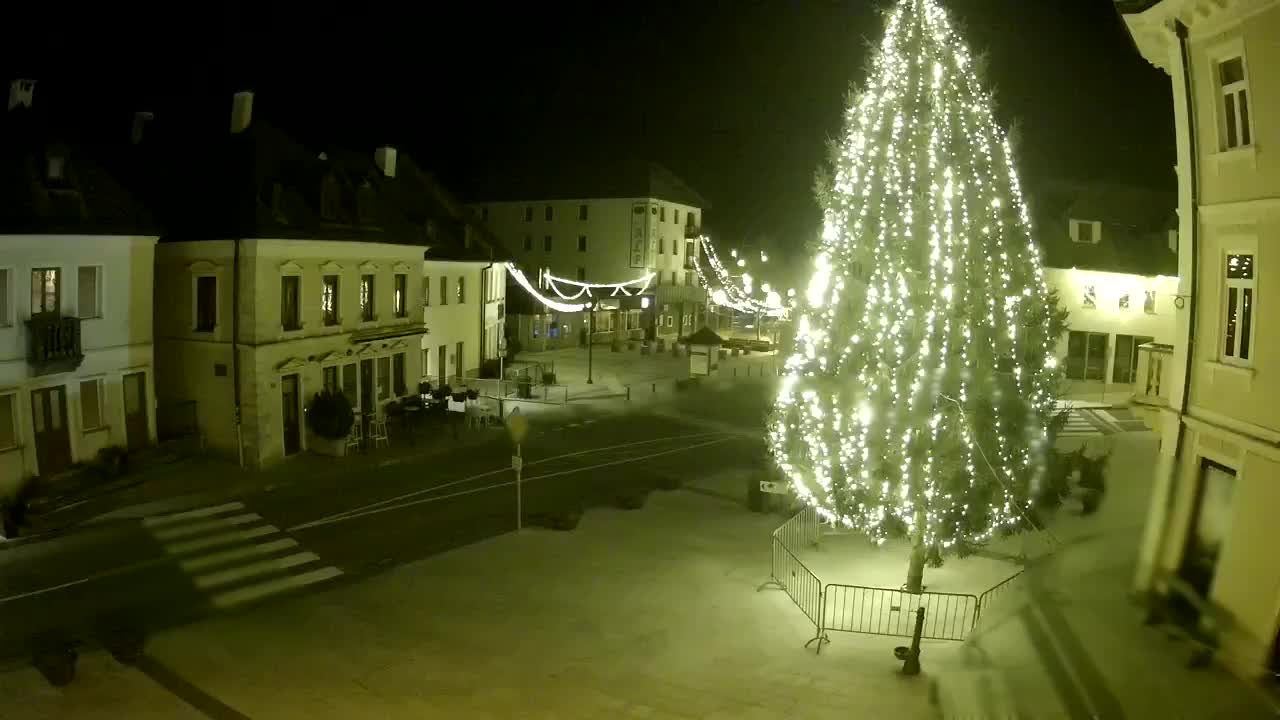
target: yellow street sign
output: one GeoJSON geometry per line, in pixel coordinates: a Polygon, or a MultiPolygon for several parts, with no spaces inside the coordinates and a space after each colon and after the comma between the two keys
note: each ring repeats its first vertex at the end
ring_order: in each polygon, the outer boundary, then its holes
{"type": "Polygon", "coordinates": [[[528,417],[521,414],[519,408],[515,408],[506,418],[506,425],[513,442],[517,444],[521,443],[528,431],[528,417]]]}

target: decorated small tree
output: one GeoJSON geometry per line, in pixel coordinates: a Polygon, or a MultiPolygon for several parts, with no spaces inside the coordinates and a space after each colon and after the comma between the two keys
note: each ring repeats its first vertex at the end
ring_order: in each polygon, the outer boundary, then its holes
{"type": "Polygon", "coordinates": [[[977,80],[974,60],[936,0],[900,0],[887,16],[884,39],[874,56],[866,88],[848,104],[843,137],[833,148],[832,167],[818,188],[825,222],[796,342],[777,401],[769,435],[775,461],[800,496],[830,521],[862,530],[876,542],[907,536],[913,545],[905,589],[920,593],[926,558],[939,562],[945,552],[966,552],[999,532],[1013,532],[1030,521],[1026,503],[1042,482],[1059,371],[1052,352],[1066,317],[1047,288],[1007,140],[994,120],[991,98],[977,80]]]}

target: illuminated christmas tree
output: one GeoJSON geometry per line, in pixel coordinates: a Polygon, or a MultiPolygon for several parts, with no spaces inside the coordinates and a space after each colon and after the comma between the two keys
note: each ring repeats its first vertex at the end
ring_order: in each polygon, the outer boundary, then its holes
{"type": "Polygon", "coordinates": [[[769,434],[775,459],[798,493],[828,520],[861,530],[878,543],[892,537],[910,537],[913,550],[906,588],[919,593],[926,559],[939,561],[945,552],[965,552],[1000,532],[1012,532],[1029,521],[1025,505],[1042,483],[1059,371],[1051,350],[1065,327],[1065,316],[1047,287],[1007,141],[994,119],[991,96],[979,85],[974,60],[936,0],[900,0],[887,17],[884,39],[874,57],[866,87],[846,109],[844,138],[834,147],[830,176],[820,184],[824,229],[797,334],[797,352],[789,361],[769,434]]]}

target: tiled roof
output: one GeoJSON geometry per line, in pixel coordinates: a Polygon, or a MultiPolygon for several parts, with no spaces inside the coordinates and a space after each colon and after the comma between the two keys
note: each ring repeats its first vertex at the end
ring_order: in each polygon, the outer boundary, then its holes
{"type": "Polygon", "coordinates": [[[1177,252],[1169,248],[1169,231],[1177,229],[1175,194],[1111,183],[1046,183],[1032,190],[1030,201],[1035,235],[1048,267],[1075,268],[1146,275],[1177,275],[1177,252]],[[1072,242],[1069,221],[1074,220],[1102,223],[1101,239],[1097,244],[1072,242]]]}
{"type": "Polygon", "coordinates": [[[533,201],[552,200],[649,197],[706,209],[710,207],[708,201],[672,172],[659,164],[625,156],[609,156],[578,159],[550,158],[542,159],[494,173],[476,185],[469,194],[469,202],[497,201],[533,201]]]}

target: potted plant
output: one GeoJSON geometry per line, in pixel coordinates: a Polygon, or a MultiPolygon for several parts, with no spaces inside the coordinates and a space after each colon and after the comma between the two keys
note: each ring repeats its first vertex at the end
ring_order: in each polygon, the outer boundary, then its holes
{"type": "Polygon", "coordinates": [[[471,388],[466,389],[466,399],[473,401],[478,399],[479,393],[477,389],[471,388]]]}
{"type": "Polygon", "coordinates": [[[306,423],[312,437],[309,448],[320,454],[339,457],[344,456],[348,437],[355,420],[353,411],[349,401],[344,393],[326,390],[315,394],[306,411],[306,423]]]}

